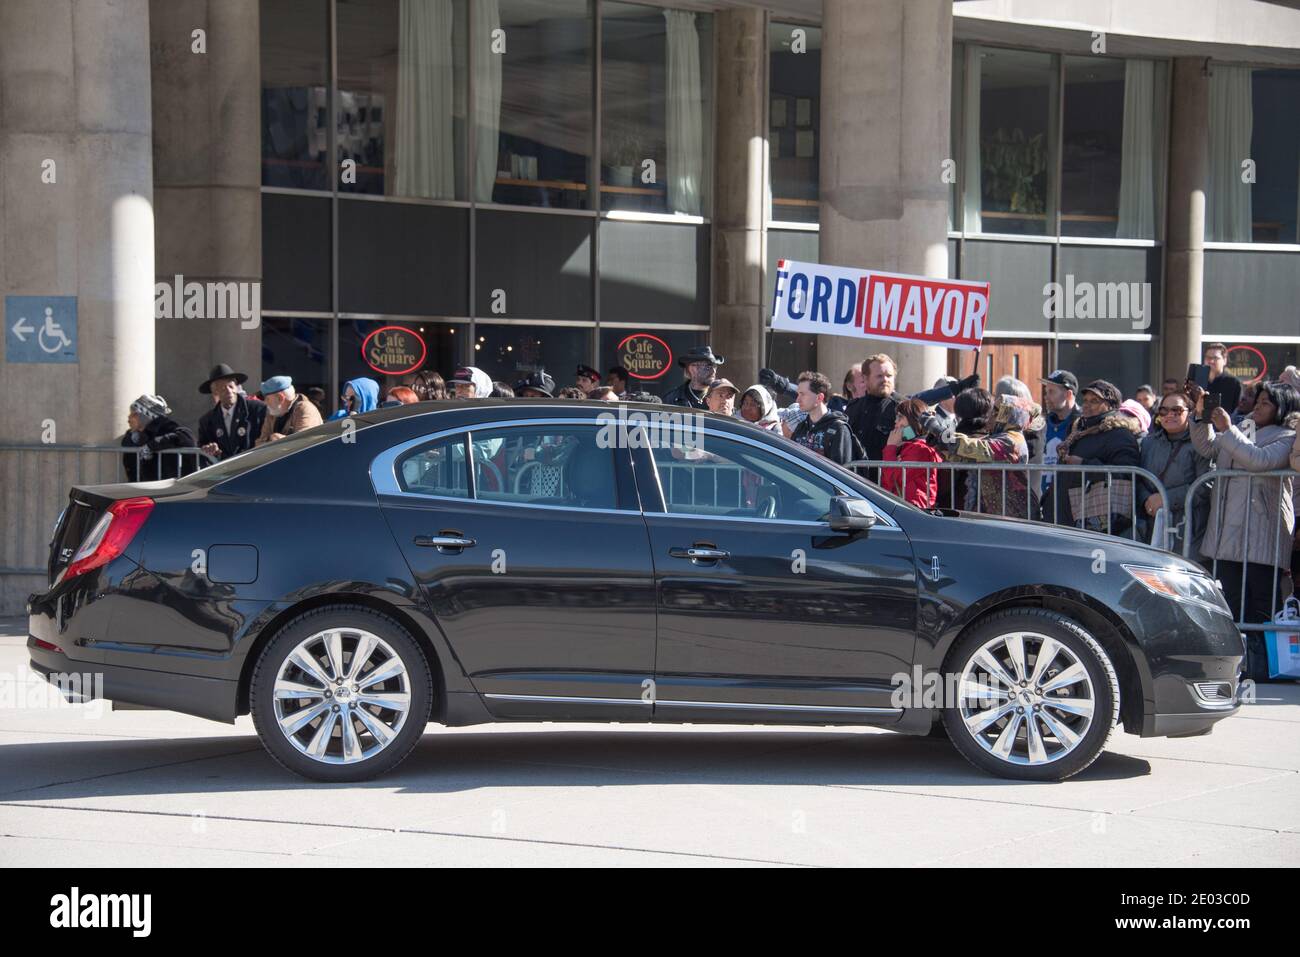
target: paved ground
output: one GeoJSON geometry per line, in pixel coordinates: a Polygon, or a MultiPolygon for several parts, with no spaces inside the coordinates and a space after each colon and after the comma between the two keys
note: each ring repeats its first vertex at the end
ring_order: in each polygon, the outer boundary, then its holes
{"type": "MultiPolygon", "coordinates": [[[[1300,685],[1261,685],[1260,701],[1203,738],[1179,741],[1114,735],[1110,750],[1082,775],[1060,785],[1023,785],[982,776],[941,739],[919,739],[875,731],[778,728],[516,725],[430,731],[399,770],[376,784],[322,786],[291,777],[263,753],[247,717],[230,726],[163,712],[110,711],[107,707],[0,707],[0,865],[271,865],[357,861],[426,865],[1096,865],[1300,865],[1300,685]]],[[[11,676],[26,664],[24,622],[0,619],[0,676],[11,676]]]]}

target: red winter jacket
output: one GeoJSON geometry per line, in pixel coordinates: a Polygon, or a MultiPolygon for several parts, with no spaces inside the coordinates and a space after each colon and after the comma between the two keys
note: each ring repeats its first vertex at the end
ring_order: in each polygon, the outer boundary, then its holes
{"type": "MultiPolygon", "coordinates": [[[[881,469],[881,485],[885,490],[902,497],[911,504],[924,509],[935,508],[938,494],[937,470],[916,468],[886,468],[881,469]]],[[[942,462],[942,456],[923,439],[914,439],[897,446],[888,445],[884,448],[883,459],[887,461],[924,462],[942,462]]]]}

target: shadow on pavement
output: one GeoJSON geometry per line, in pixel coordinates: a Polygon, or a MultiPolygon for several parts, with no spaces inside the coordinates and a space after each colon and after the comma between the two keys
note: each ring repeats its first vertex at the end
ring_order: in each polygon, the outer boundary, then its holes
{"type": "MultiPolygon", "coordinates": [[[[446,732],[431,728],[400,767],[377,780],[355,784],[325,784],[296,777],[273,761],[253,736],[233,737],[42,742],[0,745],[0,802],[38,802],[49,799],[135,795],[372,788],[410,793],[456,793],[490,787],[624,786],[642,784],[833,786],[950,786],[1002,789],[1069,787],[1070,781],[1058,785],[1010,781],[984,774],[967,763],[945,739],[875,733],[803,731],[747,731],[723,732],[558,730],[446,732]]],[[[1109,751],[1072,781],[1130,779],[1151,773],[1149,762],[1109,751]]]]}

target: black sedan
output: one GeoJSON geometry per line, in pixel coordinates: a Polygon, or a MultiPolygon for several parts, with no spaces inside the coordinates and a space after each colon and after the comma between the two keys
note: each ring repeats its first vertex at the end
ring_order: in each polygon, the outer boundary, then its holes
{"type": "Polygon", "coordinates": [[[1218,587],[1201,569],[1167,552],[1071,529],[910,506],[839,466],[738,420],[658,406],[536,399],[419,404],[332,422],[180,478],[158,482],[73,488],[51,544],[48,592],[31,596],[28,646],[34,668],[46,674],[101,673],[104,698],[227,721],[250,712],[266,750],[288,769],[324,781],[358,781],[396,767],[432,721],[451,726],[497,721],[618,721],[873,725],[915,735],[943,731],[978,768],[1011,778],[1060,781],[1096,760],[1116,723],[1141,736],[1193,736],[1235,712],[1243,642],[1218,587]]]}

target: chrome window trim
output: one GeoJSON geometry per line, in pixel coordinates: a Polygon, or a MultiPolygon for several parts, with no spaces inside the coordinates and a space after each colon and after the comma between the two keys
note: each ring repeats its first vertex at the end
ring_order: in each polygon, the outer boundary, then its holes
{"type": "Polygon", "coordinates": [[[467,496],[450,496],[413,492],[402,489],[396,473],[397,461],[404,454],[414,448],[451,436],[489,429],[508,428],[521,426],[582,425],[599,428],[604,424],[599,418],[528,418],[465,424],[427,434],[399,444],[379,453],[371,462],[369,473],[372,487],[377,494],[428,500],[497,505],[515,508],[526,508],[620,515],[641,515],[640,509],[612,509],[513,502],[467,496]]]}
{"type": "MultiPolygon", "coordinates": [[[[836,478],[786,451],[745,435],[729,432],[706,425],[703,431],[705,435],[735,441],[784,458],[798,468],[820,478],[837,490],[839,494],[862,498],[858,492],[846,486],[836,478]]],[[[646,512],[646,516],[659,515],[686,518],[699,518],[789,524],[827,528],[829,523],[777,519],[753,518],[734,516],[716,516],[708,514],[666,512],[646,512]]],[[[651,452],[650,458],[655,479],[667,510],[669,504],[663,493],[663,486],[653,448],[648,442],[642,444],[651,452]]],[[[880,523],[889,528],[899,529],[898,524],[872,502],[872,509],[880,523]]],[[[644,424],[638,424],[638,428],[644,430],[644,424]]]]}
{"type": "MultiPolygon", "coordinates": [[[[582,425],[598,428],[604,425],[599,417],[569,417],[530,418],[463,424],[429,433],[399,444],[379,453],[371,462],[369,473],[372,487],[377,494],[419,499],[458,502],[479,502],[506,506],[625,515],[629,514],[658,515],[683,518],[702,518],[733,521],[788,524],[803,527],[828,528],[828,523],[729,516],[696,515],[692,513],[648,512],[629,509],[594,509],[506,502],[475,498],[433,495],[406,491],[401,488],[396,473],[396,462],[408,450],[459,433],[468,433],[485,428],[506,428],[522,426],[582,425]]],[[[744,435],[706,426],[703,434],[739,442],[784,458],[798,468],[822,479],[841,494],[862,497],[834,477],[786,451],[744,435]]],[[[886,512],[872,504],[878,521],[884,527],[900,531],[900,526],[886,512]]],[[[656,481],[662,494],[662,486],[652,448],[647,444],[656,481]]],[[[615,422],[626,426],[626,421],[616,417],[615,422]]],[[[645,430],[643,423],[634,423],[635,427],[645,430]]]]}

